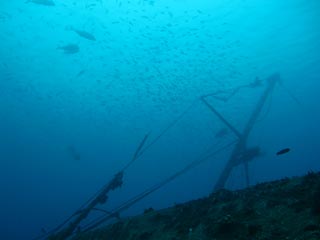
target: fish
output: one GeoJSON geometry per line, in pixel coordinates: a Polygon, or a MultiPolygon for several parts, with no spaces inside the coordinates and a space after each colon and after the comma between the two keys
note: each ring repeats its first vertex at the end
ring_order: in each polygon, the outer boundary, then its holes
{"type": "Polygon", "coordinates": [[[28,0],[27,3],[30,2],[40,5],[51,6],[55,6],[55,2],[54,4],[53,0],[28,0]]]}
{"type": "Polygon", "coordinates": [[[79,71],[79,72],[76,76],[77,78],[81,76],[85,73],[85,70],[83,70],[79,71]]]}
{"type": "Polygon", "coordinates": [[[257,76],[254,81],[248,85],[248,87],[253,88],[255,88],[259,87],[263,85],[262,80],[260,80],[257,76]]]}
{"type": "Polygon", "coordinates": [[[81,158],[80,154],[79,154],[73,145],[71,145],[67,147],[67,150],[71,157],[75,160],[79,161],[81,158]]]}
{"type": "Polygon", "coordinates": [[[261,151],[260,147],[257,146],[247,149],[241,153],[239,154],[236,165],[239,165],[243,163],[252,161],[254,158],[259,157],[263,155],[261,152],[261,151]]]}
{"type": "Polygon", "coordinates": [[[5,20],[10,19],[13,17],[11,15],[5,12],[0,12],[0,20],[5,20]]]}
{"type": "Polygon", "coordinates": [[[221,128],[215,135],[216,138],[221,138],[225,137],[228,133],[228,129],[226,128],[221,128]]]}
{"type": "Polygon", "coordinates": [[[59,49],[63,50],[65,54],[74,54],[78,52],[79,52],[79,46],[76,44],[67,44],[67,45],[56,48],[59,49]]]}
{"type": "Polygon", "coordinates": [[[155,2],[155,0],[147,0],[143,1],[150,5],[153,6],[155,2]]]}
{"type": "Polygon", "coordinates": [[[81,37],[91,41],[96,41],[96,39],[94,35],[86,31],[81,30],[71,27],[69,28],[67,28],[67,29],[72,31],[76,33],[81,37]]]}
{"type": "Polygon", "coordinates": [[[280,155],[288,153],[290,150],[290,148],[285,148],[281,150],[279,150],[276,154],[276,155],[280,155]]]}

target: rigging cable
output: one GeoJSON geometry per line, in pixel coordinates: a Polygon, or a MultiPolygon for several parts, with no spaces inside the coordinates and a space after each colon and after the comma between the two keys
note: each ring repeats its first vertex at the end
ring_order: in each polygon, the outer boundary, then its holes
{"type": "Polygon", "coordinates": [[[291,91],[283,84],[283,81],[282,81],[280,82],[279,83],[279,84],[287,93],[291,99],[299,105],[301,106],[302,105],[300,101],[299,101],[297,97],[295,97],[291,91]]]}
{"type": "Polygon", "coordinates": [[[145,148],[141,150],[137,157],[138,158],[143,155],[146,150],[147,150],[158,141],[161,137],[178,123],[186,114],[196,103],[199,99],[197,97],[186,109],[165,128],[157,137],[155,137],[153,141],[148,144],[145,148]]]}
{"type": "Polygon", "coordinates": [[[196,167],[197,166],[206,161],[210,158],[214,156],[238,142],[238,140],[235,140],[213,152],[203,157],[192,162],[181,170],[177,172],[161,182],[155,185],[141,193],[137,195],[111,211],[112,214],[107,216],[102,216],[97,218],[86,225],[84,227],[85,229],[81,232],[86,232],[91,230],[102,224],[104,222],[110,219],[113,215],[117,215],[122,211],[126,210],[137,202],[159,189],[168,183],[172,181],[181,175],[196,167]]]}
{"type": "MultiPolygon", "coordinates": [[[[70,216],[66,218],[63,222],[56,227],[49,231],[36,238],[34,238],[34,240],[43,239],[43,238],[55,233],[60,230],[60,229],[74,218],[74,217],[83,212],[87,205],[88,206],[90,202],[94,201],[110,184],[110,182],[109,182],[106,184],[101,188],[91,197],[83,204],[82,203],[81,207],[70,216]]],[[[149,135],[147,133],[139,145],[133,156],[132,160],[117,174],[122,173],[136,160],[138,155],[146,141],[149,135]]],[[[98,210],[95,208],[93,208],[93,210],[98,210]]]]}
{"type": "MultiPolygon", "coordinates": [[[[186,114],[196,103],[199,99],[195,99],[188,107],[161,132],[153,141],[144,148],[143,147],[146,141],[150,134],[150,133],[146,134],[134,154],[132,159],[120,172],[125,170],[129,167],[139,158],[143,155],[143,153],[156,143],[161,137],[178,123],[186,114]]],[[[33,239],[35,240],[42,239],[58,231],[74,217],[77,215],[92,201],[110,184],[108,183],[101,188],[91,197],[83,204],[81,206],[77,211],[67,218],[60,224],[58,226],[36,238],[33,239]]]]}

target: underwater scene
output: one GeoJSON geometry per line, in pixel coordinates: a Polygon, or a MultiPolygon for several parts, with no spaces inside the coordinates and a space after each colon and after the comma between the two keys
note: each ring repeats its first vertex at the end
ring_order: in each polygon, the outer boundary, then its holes
{"type": "Polygon", "coordinates": [[[70,239],[150,240],[155,239],[179,240],[260,239],[320,239],[320,126],[320,1],[315,0],[23,0],[1,0],[0,5],[0,175],[0,240],[39,239],[59,240],[70,239]]]}

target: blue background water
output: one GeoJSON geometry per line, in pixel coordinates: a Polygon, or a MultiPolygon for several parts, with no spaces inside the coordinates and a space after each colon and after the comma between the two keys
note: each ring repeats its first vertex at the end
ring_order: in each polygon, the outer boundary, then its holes
{"type": "MultiPolygon", "coordinates": [[[[318,155],[320,144],[319,138],[320,40],[320,2],[316,0],[214,0],[149,0],[108,0],[56,1],[52,7],[21,1],[13,0],[0,3],[0,168],[0,239],[30,239],[38,235],[42,227],[50,229],[70,215],[130,160],[136,148],[146,133],[151,132],[148,141],[152,140],[187,108],[189,109],[182,119],[125,172],[123,188],[112,193],[105,209],[111,209],[138,193],[166,178],[198,157],[207,149],[215,149],[235,139],[230,132],[223,139],[214,136],[223,126],[198,99],[201,95],[219,91],[227,91],[250,83],[257,77],[264,79],[275,72],[280,72],[284,85],[302,104],[297,104],[282,86],[276,87],[249,139],[250,146],[259,145],[265,154],[250,164],[251,184],[288,176],[301,175],[309,171],[318,171],[320,166],[318,155]],[[71,43],[76,44],[81,48],[78,53],[66,55],[58,48],[71,43]],[[92,42],[71,31],[71,27],[92,33],[97,40],[92,42]],[[285,147],[293,149],[288,154],[276,157],[275,152],[285,147]],[[76,151],[80,159],[73,158],[71,148],[76,151]]],[[[136,205],[124,214],[136,214],[148,207],[160,208],[208,195],[211,191],[230,153],[229,149],[186,174],[136,205]]],[[[238,129],[242,129],[262,91],[264,86],[257,88],[244,88],[227,103],[216,100],[210,100],[238,129]]],[[[244,171],[240,168],[233,171],[226,186],[231,189],[244,187],[244,171]]]]}

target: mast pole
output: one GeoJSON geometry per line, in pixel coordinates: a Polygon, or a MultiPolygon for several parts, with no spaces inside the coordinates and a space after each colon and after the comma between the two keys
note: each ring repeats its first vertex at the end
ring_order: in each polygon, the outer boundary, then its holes
{"type": "MultiPolygon", "coordinates": [[[[232,170],[235,166],[239,164],[239,157],[241,157],[241,154],[247,150],[246,145],[248,137],[267,99],[269,95],[273,90],[276,83],[280,81],[280,74],[274,74],[267,79],[268,85],[257,104],[248,121],[245,127],[243,132],[240,136],[238,142],[234,148],[230,157],[217,182],[214,187],[214,191],[224,188],[226,182],[232,170]]],[[[246,179],[246,183],[249,184],[248,165],[248,161],[245,161],[246,179]]]]}

